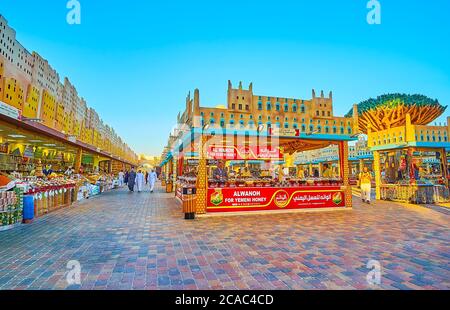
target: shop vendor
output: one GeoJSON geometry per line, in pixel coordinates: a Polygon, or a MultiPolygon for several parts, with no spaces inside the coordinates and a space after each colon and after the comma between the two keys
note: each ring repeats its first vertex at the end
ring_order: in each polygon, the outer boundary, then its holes
{"type": "Polygon", "coordinates": [[[226,170],[224,166],[224,162],[222,160],[218,162],[218,166],[217,167],[213,172],[213,178],[217,180],[222,180],[227,179],[228,175],[226,170]]]}

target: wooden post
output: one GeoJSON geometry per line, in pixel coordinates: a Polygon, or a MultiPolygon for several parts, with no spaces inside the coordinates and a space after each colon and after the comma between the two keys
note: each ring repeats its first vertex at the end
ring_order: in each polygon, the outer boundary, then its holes
{"type": "Polygon", "coordinates": [[[81,148],[79,148],[75,157],[74,168],[75,173],[79,173],[80,168],[81,166],[82,156],[83,152],[81,148]]]}
{"type": "Polygon", "coordinates": [[[206,147],[207,137],[203,133],[199,142],[200,143],[199,148],[199,162],[197,180],[196,189],[197,187],[196,198],[196,214],[206,214],[207,194],[207,186],[208,188],[207,179],[207,168],[206,147]]]}
{"type": "Polygon", "coordinates": [[[177,179],[178,159],[177,157],[173,157],[173,161],[172,176],[172,186],[173,192],[177,193],[176,192],[176,187],[177,179]]]}
{"type": "Polygon", "coordinates": [[[442,175],[444,179],[444,184],[447,186],[445,187],[449,187],[448,170],[448,166],[446,150],[447,149],[443,148],[441,150],[441,160],[442,166],[443,172],[442,170],[442,175]]]}
{"type": "Polygon", "coordinates": [[[381,173],[380,160],[380,156],[379,151],[373,151],[373,164],[375,177],[376,195],[376,199],[379,200],[381,199],[381,173]]]}
{"type": "Polygon", "coordinates": [[[339,147],[340,167],[341,176],[343,181],[343,185],[345,189],[345,206],[351,208],[352,206],[352,188],[349,183],[349,163],[348,156],[349,158],[348,146],[348,142],[346,141],[340,141],[338,147],[339,147]]]}

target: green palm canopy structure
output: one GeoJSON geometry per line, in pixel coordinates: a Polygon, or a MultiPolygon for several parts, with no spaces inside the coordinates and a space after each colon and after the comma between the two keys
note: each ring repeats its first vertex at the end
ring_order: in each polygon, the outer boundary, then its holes
{"type": "MultiPolygon", "coordinates": [[[[441,115],[446,110],[447,106],[442,106],[437,99],[432,99],[426,96],[417,94],[410,95],[408,94],[392,93],[394,94],[386,94],[363,101],[357,105],[358,121],[358,125],[360,132],[367,133],[368,127],[373,131],[379,131],[388,129],[399,126],[405,125],[406,121],[406,115],[409,114],[411,118],[411,123],[415,125],[427,125],[441,115]]],[[[353,117],[354,111],[352,108],[344,117],[353,117]]]]}

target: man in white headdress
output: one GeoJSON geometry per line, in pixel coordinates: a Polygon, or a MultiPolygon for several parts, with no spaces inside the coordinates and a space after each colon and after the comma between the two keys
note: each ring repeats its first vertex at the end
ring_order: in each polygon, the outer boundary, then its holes
{"type": "Polygon", "coordinates": [[[136,184],[138,192],[141,192],[143,188],[144,182],[144,175],[140,169],[136,175],[136,184]]]}
{"type": "Polygon", "coordinates": [[[148,183],[150,187],[150,191],[153,193],[155,183],[157,179],[157,175],[155,171],[156,170],[152,170],[149,174],[148,177],[148,183]]]}

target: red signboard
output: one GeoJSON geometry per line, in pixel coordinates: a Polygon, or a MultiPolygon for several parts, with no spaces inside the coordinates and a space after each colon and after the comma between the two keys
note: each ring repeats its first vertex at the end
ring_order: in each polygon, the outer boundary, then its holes
{"type": "Polygon", "coordinates": [[[208,147],[207,153],[207,157],[213,159],[238,160],[270,160],[277,159],[275,160],[283,159],[283,156],[280,151],[279,147],[263,146],[230,146],[212,145],[208,147]]]}
{"type": "Polygon", "coordinates": [[[208,189],[207,206],[207,212],[213,212],[246,211],[271,210],[292,209],[324,208],[339,207],[345,207],[345,198],[344,191],[338,187],[330,187],[305,187],[283,188],[276,188],[272,187],[268,188],[261,187],[229,188],[212,188],[208,189]]]}

